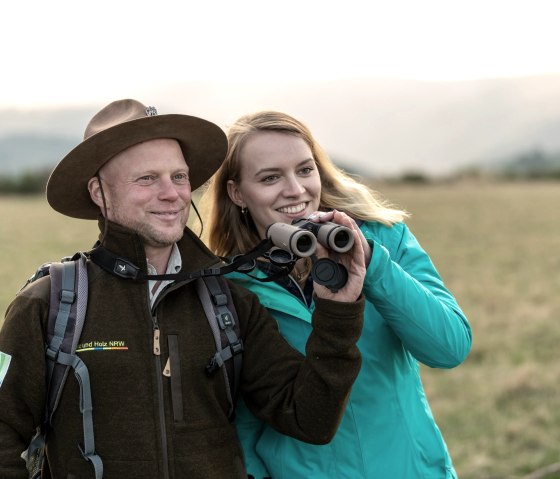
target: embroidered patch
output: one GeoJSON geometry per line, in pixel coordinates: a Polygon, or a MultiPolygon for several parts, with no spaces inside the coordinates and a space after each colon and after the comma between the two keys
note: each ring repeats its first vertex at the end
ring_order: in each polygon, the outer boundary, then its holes
{"type": "Polygon", "coordinates": [[[8,369],[11,361],[11,356],[5,353],[1,352],[0,353],[0,388],[2,385],[3,381],[7,374],[8,369]]]}
{"type": "Polygon", "coordinates": [[[125,341],[116,340],[108,341],[101,341],[97,340],[95,341],[85,342],[77,345],[76,352],[93,351],[121,350],[128,350],[128,346],[126,346],[125,341]]]}

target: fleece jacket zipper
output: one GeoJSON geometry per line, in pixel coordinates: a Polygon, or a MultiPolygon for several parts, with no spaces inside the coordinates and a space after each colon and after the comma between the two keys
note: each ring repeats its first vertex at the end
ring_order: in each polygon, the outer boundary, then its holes
{"type": "Polygon", "coordinates": [[[163,461],[163,475],[164,479],[170,479],[168,457],[167,438],[165,418],[165,413],[163,391],[163,384],[161,360],[160,331],[156,315],[152,314],[153,328],[153,352],[155,360],[156,375],[157,387],[158,403],[161,437],[161,442],[163,461]]]}
{"type": "Polygon", "coordinates": [[[158,305],[161,301],[169,292],[182,286],[192,281],[193,279],[181,282],[168,284],[159,294],[151,309],[151,314],[153,325],[153,332],[154,336],[153,343],[153,352],[155,360],[159,415],[160,419],[161,442],[163,461],[163,475],[164,479],[170,479],[169,464],[165,415],[164,397],[163,392],[163,379],[161,358],[160,335],[160,331],[156,311],[158,305]]]}

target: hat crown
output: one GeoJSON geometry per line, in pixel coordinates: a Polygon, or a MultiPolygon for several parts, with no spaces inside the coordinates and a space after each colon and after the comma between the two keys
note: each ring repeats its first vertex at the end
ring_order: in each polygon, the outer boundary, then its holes
{"type": "Polygon", "coordinates": [[[153,107],[147,107],[137,100],[129,99],[125,99],[112,102],[97,113],[90,121],[85,129],[84,140],[104,130],[125,122],[138,119],[157,115],[157,110],[153,107]]]}

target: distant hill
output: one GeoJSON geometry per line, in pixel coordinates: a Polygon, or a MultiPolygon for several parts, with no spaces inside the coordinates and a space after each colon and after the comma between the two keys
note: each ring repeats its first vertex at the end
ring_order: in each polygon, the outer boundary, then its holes
{"type": "Polygon", "coordinates": [[[31,172],[50,169],[75,145],[76,141],[54,136],[36,136],[29,134],[26,135],[22,134],[0,138],[0,173],[7,175],[16,175],[22,172],[31,172]]]}
{"type": "Polygon", "coordinates": [[[0,174],[11,175],[23,172],[50,169],[81,140],[85,126],[93,113],[97,110],[97,106],[80,108],[31,110],[0,110],[0,174]]]}
{"type": "Polygon", "coordinates": [[[539,149],[535,149],[527,151],[523,151],[509,157],[484,165],[481,170],[485,170],[491,173],[498,173],[506,176],[515,177],[531,177],[535,178],[539,177],[560,178],[560,151],[550,152],[545,152],[539,149]]]}
{"type": "MultiPolygon", "coordinates": [[[[338,81],[237,84],[205,82],[170,85],[150,91],[141,101],[157,107],[160,113],[182,113],[205,117],[225,128],[240,115],[262,109],[282,110],[306,122],[319,141],[338,163],[353,171],[371,176],[396,174],[413,171],[435,175],[446,174],[471,165],[490,165],[529,151],[538,150],[546,154],[560,152],[560,76],[551,76],[459,82],[428,82],[373,79],[342,80],[338,81]]],[[[87,121],[102,105],[85,105],[71,109],[28,111],[0,110],[0,173],[43,164],[54,164],[81,139],[87,121]]]]}

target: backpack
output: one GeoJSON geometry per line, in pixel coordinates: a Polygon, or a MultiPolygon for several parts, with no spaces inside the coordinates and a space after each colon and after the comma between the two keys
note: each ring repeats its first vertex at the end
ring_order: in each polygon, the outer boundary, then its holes
{"type": "MultiPolygon", "coordinates": [[[[83,444],[79,446],[83,457],[94,466],[96,479],[101,479],[103,475],[103,466],[101,458],[96,454],[93,429],[91,389],[87,367],[75,353],[79,341],[86,315],[88,292],[87,257],[82,253],[77,253],[72,257],[63,258],[61,262],[45,263],[27,281],[22,289],[32,282],[44,276],[50,275],[51,283],[49,314],[45,342],[47,365],[47,398],[43,421],[22,457],[26,460],[30,478],[40,479],[45,457],[46,436],[71,367],[80,387],[80,408],[83,418],[83,444]]],[[[236,312],[227,281],[221,276],[203,276],[195,280],[196,289],[206,315],[216,343],[216,352],[210,359],[206,367],[206,373],[210,376],[222,368],[229,405],[228,418],[233,421],[241,367],[243,346],[236,312]]]]}

